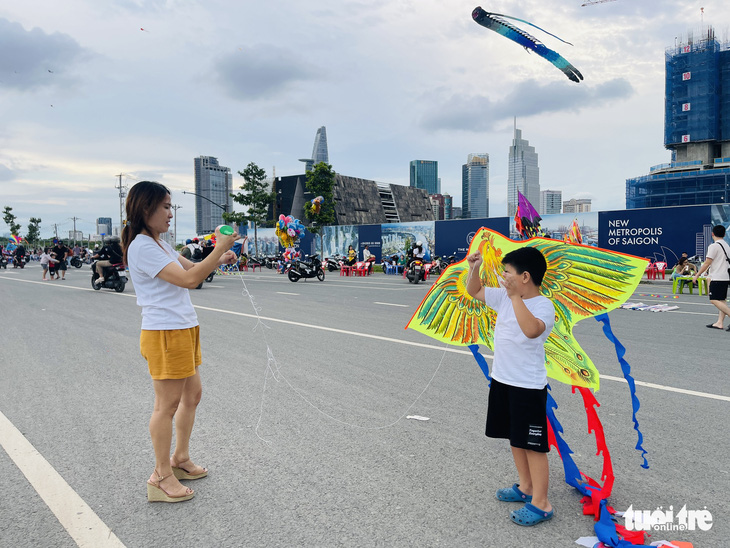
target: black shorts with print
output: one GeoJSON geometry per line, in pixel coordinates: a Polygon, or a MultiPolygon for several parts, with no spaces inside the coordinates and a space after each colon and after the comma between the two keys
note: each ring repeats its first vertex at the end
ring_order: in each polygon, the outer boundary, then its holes
{"type": "Polygon", "coordinates": [[[709,284],[709,300],[725,301],[727,299],[728,289],[730,282],[726,281],[711,281],[709,284]]]}
{"type": "Polygon", "coordinates": [[[510,439],[510,446],[544,453],[549,452],[546,409],[547,397],[547,387],[540,389],[534,389],[522,388],[504,384],[492,379],[488,403],[488,409],[485,434],[489,437],[510,439]]]}

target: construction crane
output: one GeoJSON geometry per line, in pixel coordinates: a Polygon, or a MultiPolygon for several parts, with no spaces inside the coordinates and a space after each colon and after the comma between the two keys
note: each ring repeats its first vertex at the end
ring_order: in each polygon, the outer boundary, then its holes
{"type": "Polygon", "coordinates": [[[589,0],[580,5],[582,7],[609,2],[612,2],[616,0],[589,0]]]}

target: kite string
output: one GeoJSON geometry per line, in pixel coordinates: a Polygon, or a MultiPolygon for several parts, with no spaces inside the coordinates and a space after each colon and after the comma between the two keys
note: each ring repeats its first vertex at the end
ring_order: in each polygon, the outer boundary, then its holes
{"type": "Polygon", "coordinates": [[[367,430],[380,430],[394,426],[402,420],[415,405],[429,388],[441,367],[447,352],[448,345],[444,345],[444,350],[438,365],[425,387],[401,415],[394,421],[385,425],[370,427],[356,424],[341,420],[325,412],[300,392],[284,375],[281,371],[266,336],[266,329],[271,329],[262,320],[259,314],[261,308],[257,304],[254,297],[247,288],[241,272],[239,271],[238,276],[243,286],[242,295],[249,299],[257,319],[253,332],[261,327],[261,334],[267,349],[267,363],[264,374],[264,378],[259,415],[255,429],[255,434],[260,440],[270,446],[269,441],[260,436],[258,431],[262,420],[265,396],[268,380],[271,376],[277,383],[283,380],[286,385],[306,403],[319,413],[331,420],[345,426],[367,430]]]}

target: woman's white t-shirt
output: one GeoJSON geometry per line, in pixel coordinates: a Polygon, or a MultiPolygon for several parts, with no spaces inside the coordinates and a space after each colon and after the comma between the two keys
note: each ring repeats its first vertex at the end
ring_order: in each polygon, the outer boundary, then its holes
{"type": "Polygon", "coordinates": [[[547,376],[544,345],[553,327],[555,319],[555,311],[552,302],[543,295],[523,300],[528,310],[545,324],[545,331],[539,336],[532,339],[525,336],[518,323],[511,300],[503,288],[490,288],[484,287],[485,304],[497,312],[497,317],[494,335],[494,353],[492,377],[501,383],[523,388],[541,389],[547,385],[547,376]]]}
{"type": "Polygon", "coordinates": [[[138,234],[127,249],[127,258],[131,277],[137,297],[137,303],[142,309],[142,330],[162,330],[185,329],[197,326],[199,321],[191,302],[188,290],[167,282],[157,277],[158,273],[169,264],[174,263],[179,269],[184,269],[178,260],[179,254],[170,245],[163,241],[157,241],[146,235],[138,234]]]}

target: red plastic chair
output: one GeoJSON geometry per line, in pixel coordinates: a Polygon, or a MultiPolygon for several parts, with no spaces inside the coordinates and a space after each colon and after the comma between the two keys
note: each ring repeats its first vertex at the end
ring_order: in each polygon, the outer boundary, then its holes
{"type": "Polygon", "coordinates": [[[657,269],[654,263],[650,263],[646,265],[645,271],[648,279],[656,279],[657,269]]]}
{"type": "Polygon", "coordinates": [[[662,277],[662,279],[665,279],[665,271],[667,267],[667,263],[665,262],[655,262],[654,264],[655,270],[655,278],[658,278],[658,274],[660,273],[662,277]]]}
{"type": "Polygon", "coordinates": [[[340,264],[340,276],[351,276],[352,272],[352,267],[347,265],[342,262],[340,264]]]}

